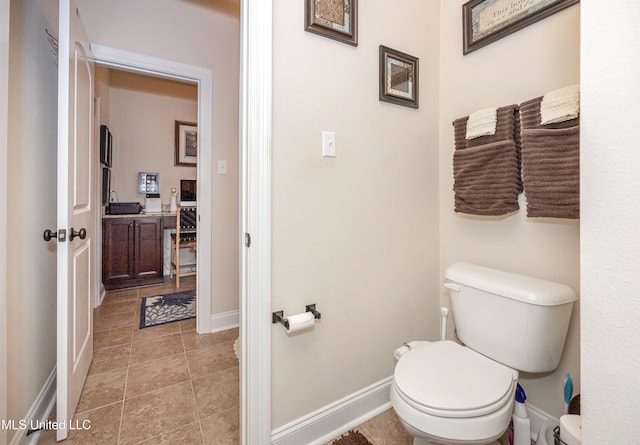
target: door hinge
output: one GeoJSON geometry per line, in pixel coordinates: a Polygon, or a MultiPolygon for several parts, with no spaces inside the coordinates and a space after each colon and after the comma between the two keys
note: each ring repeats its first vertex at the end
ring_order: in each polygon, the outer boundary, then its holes
{"type": "Polygon", "coordinates": [[[251,243],[251,237],[249,233],[245,233],[245,245],[248,249],[250,247],[251,243]]]}

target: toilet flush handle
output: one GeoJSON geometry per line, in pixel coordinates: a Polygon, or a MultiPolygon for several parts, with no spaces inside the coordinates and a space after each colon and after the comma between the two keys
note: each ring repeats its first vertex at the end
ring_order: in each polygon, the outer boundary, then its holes
{"type": "Polygon", "coordinates": [[[456,284],[447,282],[447,283],[444,284],[444,287],[450,290],[455,292],[459,292],[460,290],[460,286],[456,284]]]}

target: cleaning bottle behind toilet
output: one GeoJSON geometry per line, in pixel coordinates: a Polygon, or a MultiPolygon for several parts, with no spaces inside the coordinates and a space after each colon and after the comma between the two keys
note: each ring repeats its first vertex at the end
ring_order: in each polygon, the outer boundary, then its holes
{"type": "Polygon", "coordinates": [[[526,393],[520,384],[517,384],[516,393],[516,399],[512,416],[513,426],[513,445],[530,445],[531,441],[530,420],[527,413],[525,401],[526,401],[526,393]]]}

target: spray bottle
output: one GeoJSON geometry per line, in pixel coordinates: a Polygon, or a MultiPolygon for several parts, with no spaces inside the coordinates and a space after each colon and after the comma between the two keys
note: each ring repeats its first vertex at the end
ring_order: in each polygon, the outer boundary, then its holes
{"type": "Polygon", "coordinates": [[[513,426],[513,437],[514,435],[513,445],[530,445],[531,441],[530,420],[527,412],[525,403],[526,399],[526,393],[519,383],[517,384],[516,393],[516,399],[512,416],[513,426]]]}

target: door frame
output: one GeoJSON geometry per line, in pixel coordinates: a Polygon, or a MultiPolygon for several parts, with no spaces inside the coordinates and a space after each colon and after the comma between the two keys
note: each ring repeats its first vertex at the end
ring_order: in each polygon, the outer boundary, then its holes
{"type": "MultiPolygon", "coordinates": [[[[101,45],[91,44],[96,66],[111,68],[147,75],[196,84],[198,88],[198,151],[197,178],[199,190],[208,190],[208,193],[199,193],[197,198],[198,216],[198,245],[207,247],[196,249],[196,261],[200,270],[210,271],[212,267],[212,196],[211,192],[212,186],[212,114],[213,108],[212,89],[213,75],[210,69],[109,47],[101,45]]],[[[196,295],[208,295],[209,298],[198,299],[197,312],[197,333],[211,333],[211,309],[212,281],[210,273],[198,273],[196,277],[196,295]]]]}
{"type": "Polygon", "coordinates": [[[240,34],[241,42],[240,70],[241,74],[240,108],[241,182],[241,240],[240,351],[240,441],[241,445],[271,445],[271,222],[272,74],[272,0],[251,1],[241,0],[240,34]]]}

